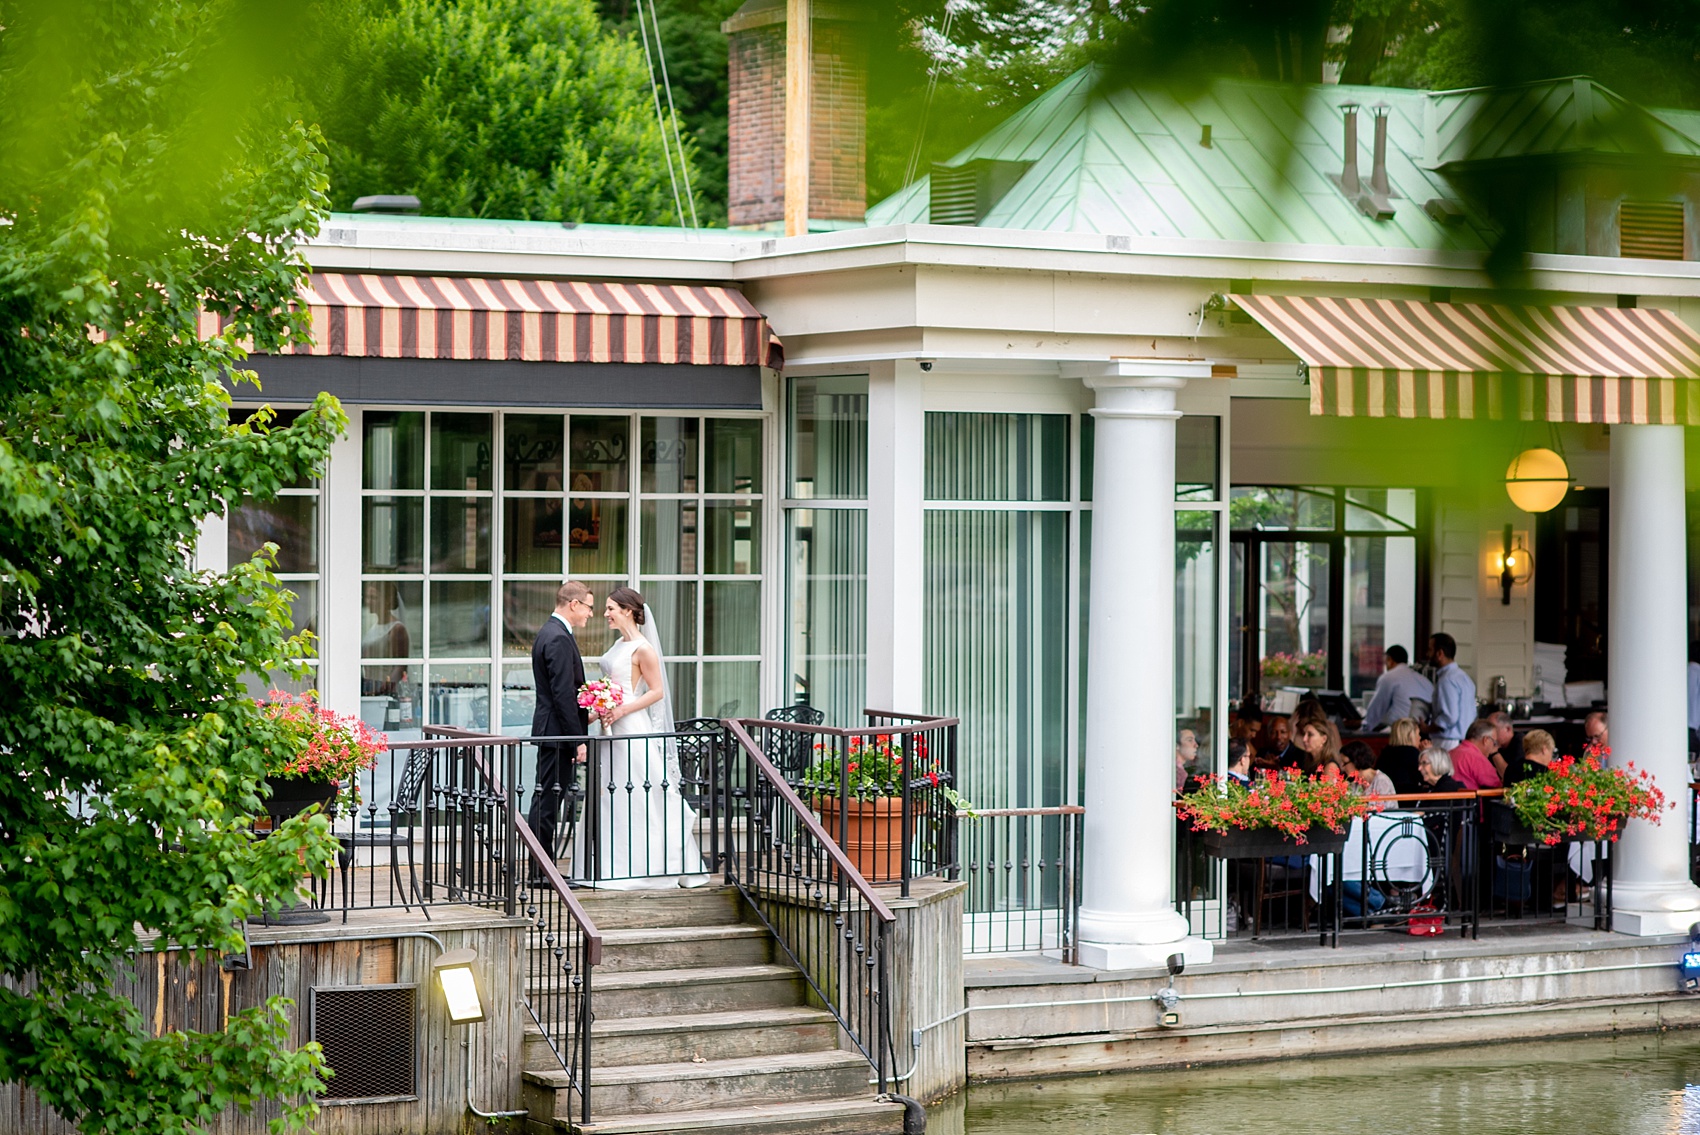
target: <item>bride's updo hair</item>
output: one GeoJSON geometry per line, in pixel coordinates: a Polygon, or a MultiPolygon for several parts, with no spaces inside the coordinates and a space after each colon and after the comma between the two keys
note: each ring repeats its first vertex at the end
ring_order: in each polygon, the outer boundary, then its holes
{"type": "Polygon", "coordinates": [[[608,599],[627,612],[638,626],[645,624],[645,600],[641,594],[629,587],[619,587],[610,592],[608,599]]]}

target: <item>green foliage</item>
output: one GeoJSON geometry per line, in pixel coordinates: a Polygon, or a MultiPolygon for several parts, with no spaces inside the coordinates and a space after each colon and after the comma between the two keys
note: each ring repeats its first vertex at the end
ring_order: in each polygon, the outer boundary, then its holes
{"type": "Polygon", "coordinates": [[[0,2],[0,406],[0,740],[9,771],[0,781],[0,1081],[21,1082],[88,1133],[199,1130],[228,1108],[284,1099],[283,1121],[305,1122],[322,1087],[316,1045],[290,1052],[284,1000],[231,1015],[223,1033],[150,1032],[120,988],[137,949],[240,950],[243,919],[294,894],[303,862],[322,873],[333,851],[322,818],[293,820],[265,842],[249,838],[267,746],[284,740],[244,689],[243,675],[289,669],[311,646],[290,636],[288,600],[261,559],[219,575],[193,570],[198,519],[246,496],[265,498],[318,468],[347,419],[327,395],[288,429],[268,429],[269,411],[233,428],[221,378],[244,357],[240,340],[268,349],[303,336],[300,318],[286,311],[301,267],[294,245],[323,215],[325,175],[311,132],[288,114],[288,45],[302,34],[274,5],[224,0],[162,5],[146,0],[63,1],[55,5],[0,2]],[[202,306],[229,320],[225,333],[203,340],[196,331],[202,306]]]}
{"type": "Polygon", "coordinates": [[[981,0],[952,3],[947,32],[947,0],[887,0],[875,6],[870,26],[867,151],[868,201],[872,204],[904,186],[913,159],[915,176],[926,176],[933,161],[945,160],[1091,60],[1102,46],[1101,37],[1119,24],[1109,16],[1106,0],[981,0]],[[929,97],[929,75],[937,65],[937,75],[929,97]]]}
{"type": "Polygon", "coordinates": [[[641,47],[630,38],[604,30],[592,0],[354,0],[325,7],[327,49],[312,98],[327,143],[335,205],[345,209],[359,196],[377,193],[415,193],[427,214],[577,222],[645,224],[680,224],[641,47]]]}
{"type": "MultiPolygon", "coordinates": [[[[1377,84],[1442,89],[1521,82],[1579,74],[1590,75],[1623,96],[1650,106],[1700,106],[1700,3],[1691,0],[1551,0],[1538,4],[1489,0],[1356,0],[1354,9],[1367,15],[1354,21],[1352,39],[1364,34],[1384,42],[1367,80],[1377,84]],[[1373,20],[1384,22],[1379,36],[1373,35],[1373,20]]],[[[1360,53],[1367,61],[1375,54],[1367,50],[1360,53]]]]}
{"type": "MultiPolygon", "coordinates": [[[[728,39],[719,26],[741,6],[742,0],[651,0],[645,5],[646,17],[651,3],[659,19],[660,37],[675,104],[684,134],[695,145],[695,162],[692,178],[702,225],[723,226],[727,218],[728,132],[728,39]]],[[[604,18],[623,34],[635,36],[638,31],[636,0],[599,0],[604,18]]]]}

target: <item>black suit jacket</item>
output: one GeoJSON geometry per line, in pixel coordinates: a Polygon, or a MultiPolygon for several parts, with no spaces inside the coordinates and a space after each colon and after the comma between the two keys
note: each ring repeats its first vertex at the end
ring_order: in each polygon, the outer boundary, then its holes
{"type": "Polygon", "coordinates": [[[588,734],[588,714],[577,704],[578,690],[586,682],[583,661],[575,638],[559,620],[551,616],[539,631],[533,646],[532,657],[536,703],[532,725],[532,736],[584,736],[588,734]]]}

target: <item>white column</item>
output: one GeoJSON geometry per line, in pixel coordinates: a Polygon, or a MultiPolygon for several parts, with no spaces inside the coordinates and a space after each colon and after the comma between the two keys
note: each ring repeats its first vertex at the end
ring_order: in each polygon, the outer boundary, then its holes
{"type": "MultiPolygon", "coordinates": [[[[867,577],[867,706],[904,712],[945,711],[948,707],[924,706],[921,639],[923,624],[923,479],[924,415],[920,364],[904,359],[870,364],[868,420],[867,577]]],[[[859,721],[828,723],[844,727],[859,727],[859,721]]]]}
{"type": "Polygon", "coordinates": [[[1609,731],[1613,765],[1634,764],[1649,771],[1673,805],[1659,824],[1633,820],[1621,838],[1614,859],[1614,928],[1621,932],[1642,935],[1684,932],[1700,918],[1700,891],[1688,879],[1687,789],[1686,652],[1687,600],[1683,429],[1677,426],[1613,425],[1610,438],[1609,627],[1609,731]]]}
{"type": "Polygon", "coordinates": [[[1184,953],[1190,963],[1210,960],[1210,943],[1189,936],[1186,922],[1174,907],[1174,769],[1175,543],[1174,496],[1176,393],[1189,377],[1208,376],[1208,364],[1127,361],[1109,364],[1085,381],[1096,392],[1089,626],[1085,752],[1084,896],[1079,925],[1082,963],[1102,970],[1160,965],[1169,954],[1184,953]]]}
{"type": "Polygon", "coordinates": [[[363,428],[361,408],[344,406],[350,420],[347,434],[333,443],[322,482],[322,520],[320,620],[320,695],[323,705],[339,712],[356,715],[360,708],[360,660],[362,617],[361,554],[361,504],[363,428]]]}

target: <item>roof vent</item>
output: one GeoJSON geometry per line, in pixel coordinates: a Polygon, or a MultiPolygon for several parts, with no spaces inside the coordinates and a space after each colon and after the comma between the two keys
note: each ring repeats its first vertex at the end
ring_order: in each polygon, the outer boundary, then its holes
{"type": "Polygon", "coordinates": [[[1346,198],[1354,203],[1360,211],[1376,220],[1385,220],[1393,215],[1386,170],[1386,140],[1388,104],[1381,102],[1370,108],[1375,119],[1374,156],[1370,185],[1366,190],[1360,179],[1358,157],[1357,124],[1358,103],[1347,102],[1340,105],[1344,113],[1343,165],[1341,174],[1329,176],[1346,198]]]}
{"type": "Polygon", "coordinates": [[[421,202],[416,195],[398,195],[380,194],[359,197],[353,203],[352,210],[357,213],[396,214],[418,214],[421,209],[421,202]]]}
{"type": "Polygon", "coordinates": [[[1357,117],[1358,104],[1346,101],[1341,108],[1344,113],[1344,162],[1342,172],[1338,177],[1332,178],[1348,199],[1355,200],[1361,190],[1358,166],[1357,117]]]}
{"type": "Polygon", "coordinates": [[[1462,205],[1455,199],[1440,197],[1430,199],[1423,204],[1424,212],[1439,225],[1454,225],[1463,221],[1466,215],[1462,205]]]}
{"type": "Polygon", "coordinates": [[[1619,206],[1620,257],[1674,260],[1685,259],[1685,222],[1683,201],[1633,201],[1625,200],[1619,206]]]}
{"type": "Polygon", "coordinates": [[[1031,162],[977,159],[957,165],[934,164],[931,171],[929,195],[929,221],[934,224],[977,225],[1032,166],[1031,162]]]}

